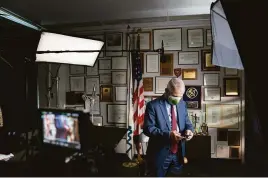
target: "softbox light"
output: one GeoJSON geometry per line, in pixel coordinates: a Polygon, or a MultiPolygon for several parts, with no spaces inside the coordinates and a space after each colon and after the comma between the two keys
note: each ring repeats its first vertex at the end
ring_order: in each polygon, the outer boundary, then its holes
{"type": "Polygon", "coordinates": [[[243,66],[234,38],[227,19],[223,8],[220,0],[215,1],[217,2],[212,3],[210,11],[211,18],[212,34],[213,45],[212,48],[212,61],[213,65],[229,68],[242,69],[244,69],[243,66]]]}
{"type": "Polygon", "coordinates": [[[59,34],[47,32],[42,32],[40,40],[37,49],[36,62],[41,62],[60,63],[78,65],[90,66],[94,66],[94,64],[105,42],[101,41],[88,39],[75,37],[59,34]],[[79,52],[69,52],[71,51],[81,51],[79,52]],[[82,52],[86,50],[88,52],[82,52]],[[93,50],[95,52],[89,52],[93,50]]]}

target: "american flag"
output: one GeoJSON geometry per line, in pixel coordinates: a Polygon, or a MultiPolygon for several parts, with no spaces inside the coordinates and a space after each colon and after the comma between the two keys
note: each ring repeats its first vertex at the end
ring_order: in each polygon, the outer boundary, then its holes
{"type": "Polygon", "coordinates": [[[139,135],[142,133],[142,129],[144,120],[145,106],[144,95],[144,91],[142,75],[142,69],[140,53],[140,37],[138,33],[137,44],[137,50],[134,54],[133,66],[133,79],[134,83],[133,102],[133,109],[134,113],[133,117],[134,121],[134,137],[135,135],[139,135]]]}

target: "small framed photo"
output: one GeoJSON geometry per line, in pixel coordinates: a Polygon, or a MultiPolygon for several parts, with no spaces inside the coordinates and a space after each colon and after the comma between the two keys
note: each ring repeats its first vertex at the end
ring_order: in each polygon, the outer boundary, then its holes
{"type": "Polygon", "coordinates": [[[182,79],[185,80],[196,80],[197,78],[197,69],[182,69],[182,79]]]}
{"type": "Polygon", "coordinates": [[[236,77],[237,78],[224,78],[223,80],[224,92],[224,96],[240,96],[240,78],[236,77]]]}
{"type": "Polygon", "coordinates": [[[128,91],[127,87],[125,86],[115,86],[115,101],[119,102],[123,102],[127,101],[128,91]]]}
{"type": "Polygon", "coordinates": [[[78,75],[85,74],[85,66],[79,65],[69,65],[69,74],[72,75],[78,75]]]}
{"type": "Polygon", "coordinates": [[[221,101],[221,88],[219,87],[205,87],[204,90],[204,101],[221,101]]]}
{"type": "Polygon", "coordinates": [[[106,46],[105,47],[107,51],[105,52],[105,56],[109,57],[114,56],[122,56],[123,54],[123,33],[121,32],[115,32],[113,33],[108,33],[105,35],[106,39],[106,43],[105,41],[106,46]],[[117,50],[115,51],[119,50],[120,51],[121,49],[121,52],[109,52],[109,50],[117,50]]]}
{"type": "Polygon", "coordinates": [[[113,100],[113,86],[111,85],[101,85],[100,88],[101,96],[100,101],[103,102],[112,102],[113,100]]]}
{"type": "Polygon", "coordinates": [[[203,29],[188,29],[187,32],[187,40],[188,48],[200,48],[204,47],[203,29]]]}
{"type": "Polygon", "coordinates": [[[70,91],[80,92],[84,92],[85,90],[85,80],[84,76],[71,76],[70,79],[70,91]]]}
{"type": "Polygon", "coordinates": [[[112,71],[112,84],[120,84],[118,85],[123,84],[127,84],[127,72],[125,71],[112,71]]]}
{"type": "Polygon", "coordinates": [[[206,86],[219,86],[220,84],[219,82],[220,78],[220,74],[218,73],[204,73],[203,76],[203,85],[206,86]]]}
{"type": "Polygon", "coordinates": [[[238,76],[238,69],[226,68],[224,68],[224,75],[227,76],[238,76]]]}

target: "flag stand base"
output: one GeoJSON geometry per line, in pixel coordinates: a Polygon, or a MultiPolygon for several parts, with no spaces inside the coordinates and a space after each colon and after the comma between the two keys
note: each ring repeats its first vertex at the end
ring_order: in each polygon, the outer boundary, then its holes
{"type": "Polygon", "coordinates": [[[131,168],[136,167],[141,164],[142,164],[143,160],[141,156],[137,156],[139,157],[133,160],[134,161],[125,162],[121,165],[124,167],[126,167],[131,168]]]}

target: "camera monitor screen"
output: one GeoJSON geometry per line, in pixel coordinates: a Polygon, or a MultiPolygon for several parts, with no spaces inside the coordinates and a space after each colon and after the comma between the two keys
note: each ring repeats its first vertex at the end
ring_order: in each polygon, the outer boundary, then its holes
{"type": "Polygon", "coordinates": [[[79,112],[71,111],[60,110],[56,111],[50,110],[40,110],[43,128],[43,141],[44,143],[62,147],[70,148],[75,149],[81,149],[80,137],[79,134],[79,112]]]}

